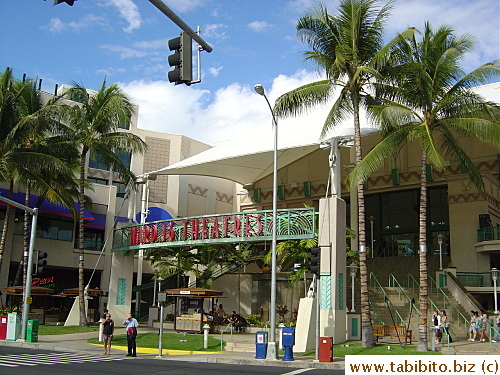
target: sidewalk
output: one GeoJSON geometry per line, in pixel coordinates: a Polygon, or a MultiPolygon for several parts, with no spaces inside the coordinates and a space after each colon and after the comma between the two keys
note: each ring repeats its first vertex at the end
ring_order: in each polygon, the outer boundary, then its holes
{"type": "MultiPolygon", "coordinates": [[[[176,352],[164,350],[160,360],[171,360],[193,362],[219,363],[286,367],[305,368],[334,369],[343,370],[345,366],[344,358],[335,358],[333,363],[322,363],[315,361],[314,357],[306,357],[296,356],[294,361],[271,360],[255,359],[255,352],[232,352],[228,351],[218,352],[197,352],[193,354],[185,354],[181,355],[176,352]]],[[[72,351],[90,353],[97,355],[102,354],[103,350],[102,346],[88,344],[86,340],[96,337],[97,332],[75,334],[40,336],[38,343],[26,343],[0,340],[0,346],[13,346],[34,349],[41,349],[55,351],[72,351]]],[[[469,342],[464,340],[451,343],[449,349],[444,345],[437,346],[437,350],[445,354],[458,355],[500,355],[500,343],[478,342],[469,342]]],[[[232,343],[239,343],[249,346],[255,342],[255,334],[240,334],[232,336],[232,343]]],[[[142,348],[137,348],[138,357],[156,358],[158,354],[158,349],[142,348]]],[[[126,355],[126,347],[112,347],[112,355],[126,355]]],[[[158,332],[158,329],[146,328],[141,328],[141,332],[158,332]]],[[[225,336],[224,341],[231,342],[230,336],[225,336]]],[[[387,342],[388,345],[394,345],[398,343],[387,342]]],[[[220,335],[211,335],[216,338],[220,338],[220,335]]]]}

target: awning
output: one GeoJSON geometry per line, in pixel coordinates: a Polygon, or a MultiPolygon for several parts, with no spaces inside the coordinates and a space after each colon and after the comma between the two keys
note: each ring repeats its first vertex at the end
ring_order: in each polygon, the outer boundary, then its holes
{"type": "MultiPolygon", "coordinates": [[[[171,214],[165,210],[161,208],[157,207],[147,207],[149,212],[146,218],[146,223],[153,222],[163,220],[169,220],[173,218],[171,214]]],[[[141,221],[141,213],[136,214],[136,220],[139,224],[141,221]]]]}
{"type": "MultiPolygon", "coordinates": [[[[273,159],[274,147],[263,139],[261,143],[257,148],[253,143],[243,141],[227,143],[213,148],[177,163],[159,170],[149,173],[155,173],[161,175],[197,175],[217,177],[227,179],[244,185],[253,183],[273,173],[273,159]]],[[[319,149],[320,147],[319,143],[305,145],[287,148],[280,148],[278,151],[278,163],[280,169],[294,162],[319,149]]]]}
{"type": "MultiPolygon", "coordinates": [[[[43,199],[41,204],[38,208],[38,211],[41,213],[51,214],[59,216],[68,217],[72,218],[73,216],[72,212],[67,208],[53,203],[47,199],[43,199]]],[[[21,204],[25,205],[25,193],[19,192],[13,194],[12,200],[21,204]]],[[[33,208],[37,205],[39,200],[39,196],[34,195],[30,195],[28,207],[33,208]]],[[[84,212],[84,220],[89,221],[94,221],[95,219],[91,213],[85,209],[84,212]]],[[[6,189],[0,189],[0,195],[6,198],[9,198],[9,191],[6,189]]],[[[74,203],[77,212],[79,209],[79,203],[74,203]]],[[[0,206],[7,206],[7,203],[0,201],[0,206]]]]}

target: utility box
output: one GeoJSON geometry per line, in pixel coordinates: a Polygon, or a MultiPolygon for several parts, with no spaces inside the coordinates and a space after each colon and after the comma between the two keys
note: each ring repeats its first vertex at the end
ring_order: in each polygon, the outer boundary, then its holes
{"type": "Polygon", "coordinates": [[[285,361],[294,361],[293,352],[293,347],[295,344],[295,329],[293,328],[283,328],[282,331],[282,342],[284,349],[284,356],[282,360],[285,361]]]}
{"type": "Polygon", "coordinates": [[[21,331],[21,319],[17,313],[9,313],[8,315],[6,340],[9,341],[15,341],[19,338],[21,331]]]}
{"type": "Polygon", "coordinates": [[[333,362],[333,337],[320,337],[319,339],[318,354],[318,358],[319,362],[333,362]]]}
{"type": "Polygon", "coordinates": [[[259,331],[257,332],[256,333],[255,339],[256,347],[256,354],[255,358],[258,359],[266,359],[268,340],[268,333],[265,331],[259,331]]]}
{"type": "Polygon", "coordinates": [[[26,342],[38,342],[38,340],[39,320],[28,320],[27,322],[26,337],[26,342]]]}
{"type": "Polygon", "coordinates": [[[6,339],[7,329],[7,325],[8,317],[6,316],[0,316],[0,340],[4,340],[6,339]]]}

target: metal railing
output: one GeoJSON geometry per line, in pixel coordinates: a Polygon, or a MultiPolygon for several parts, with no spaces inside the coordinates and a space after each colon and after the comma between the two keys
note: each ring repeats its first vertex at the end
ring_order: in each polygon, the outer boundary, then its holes
{"type": "Polygon", "coordinates": [[[492,276],[491,272],[457,272],[456,276],[462,285],[466,287],[492,287],[493,285],[492,276]]]}
{"type": "MultiPolygon", "coordinates": [[[[380,316],[377,311],[375,307],[369,299],[368,303],[371,311],[376,318],[378,320],[379,324],[384,325],[384,321],[380,318],[380,316]]],[[[360,290],[360,284],[361,286],[359,279],[357,278],[354,280],[359,288],[358,290],[360,290]]],[[[374,321],[372,315],[372,322],[374,321]]]]}
{"type": "MultiPolygon", "coordinates": [[[[431,308],[440,311],[446,309],[452,312],[450,315],[450,319],[455,319],[459,328],[462,322],[466,327],[469,323],[469,319],[463,315],[461,311],[458,308],[451,300],[443,290],[439,287],[434,279],[428,274],[428,279],[430,283],[428,290],[437,293],[439,298],[442,298],[443,306],[438,306],[436,302],[432,300],[432,298],[428,296],[427,298],[431,308]],[[456,315],[454,318],[453,311],[456,315]]],[[[408,287],[410,283],[413,291],[415,286],[416,285],[418,290],[421,284],[410,274],[407,275],[408,287]]]]}
{"type": "Polygon", "coordinates": [[[230,337],[231,343],[233,340],[233,333],[234,327],[232,323],[229,323],[224,330],[221,330],[220,343],[220,347],[221,347],[220,351],[223,351],[223,338],[224,332],[226,332],[229,328],[230,333],[230,337]]]}
{"type": "MultiPolygon", "coordinates": [[[[211,279],[215,279],[221,276],[226,273],[234,271],[242,267],[244,265],[240,265],[230,264],[232,265],[228,265],[222,266],[218,268],[212,273],[211,278],[211,279]]],[[[188,288],[193,288],[197,286],[197,281],[196,279],[192,281],[188,284],[188,288]]]]}
{"type": "Polygon", "coordinates": [[[372,271],[369,275],[369,280],[370,286],[376,290],[377,290],[381,291],[384,296],[384,300],[388,305],[392,306],[393,310],[398,318],[399,318],[399,325],[406,325],[405,321],[401,316],[399,312],[395,306],[394,306],[385,290],[381,285],[372,271]]]}
{"type": "MultiPolygon", "coordinates": [[[[389,287],[396,287],[398,291],[398,296],[400,300],[403,300],[402,295],[408,303],[410,305],[412,304],[412,300],[408,295],[404,289],[400,284],[394,275],[392,273],[390,274],[389,275],[389,279],[388,284],[389,282],[389,287]]],[[[413,303],[413,307],[418,315],[420,315],[420,312],[418,308],[413,303]]]]}
{"type": "Polygon", "coordinates": [[[500,226],[495,226],[497,227],[492,227],[482,228],[477,230],[477,242],[488,241],[496,240],[500,240],[500,226]]]}

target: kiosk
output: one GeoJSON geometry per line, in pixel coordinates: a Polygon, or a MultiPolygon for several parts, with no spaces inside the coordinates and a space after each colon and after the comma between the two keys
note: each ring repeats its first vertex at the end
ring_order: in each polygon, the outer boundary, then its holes
{"type": "Polygon", "coordinates": [[[212,333],[217,325],[216,319],[204,312],[211,309],[216,305],[219,298],[222,298],[223,292],[209,289],[199,288],[181,288],[177,289],[166,289],[167,296],[176,298],[176,304],[174,324],[174,330],[181,331],[203,333],[203,326],[207,323],[210,327],[212,333]],[[205,298],[210,300],[210,306],[206,311],[204,307],[205,298]]]}

